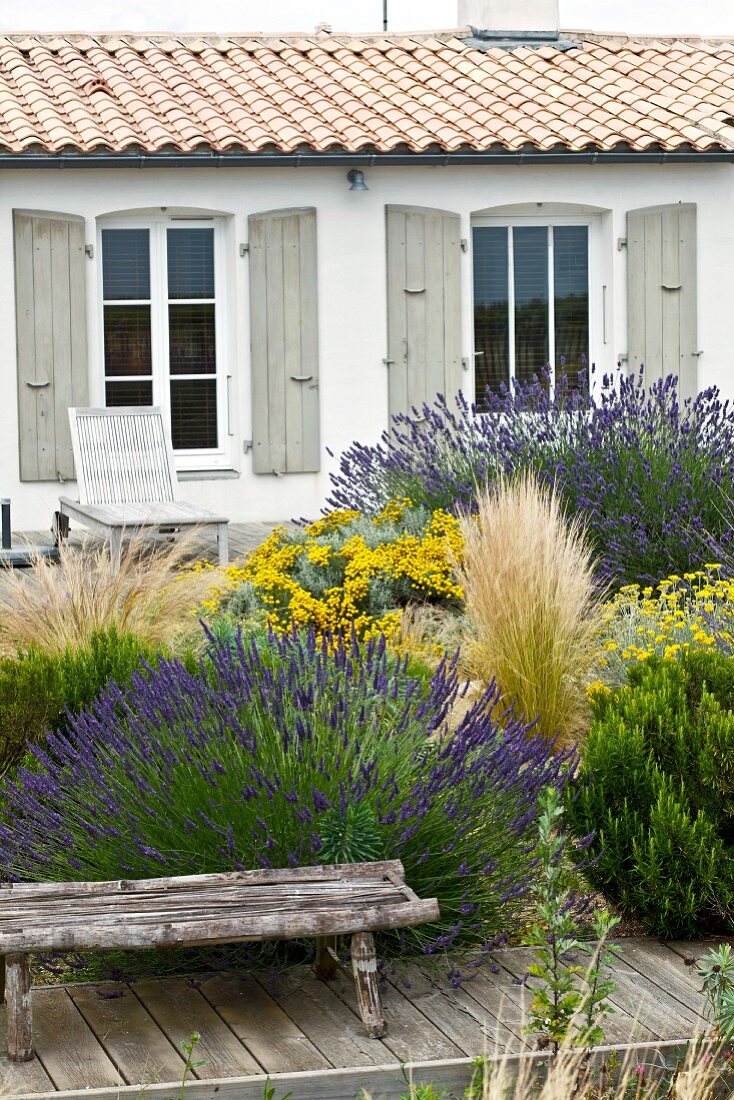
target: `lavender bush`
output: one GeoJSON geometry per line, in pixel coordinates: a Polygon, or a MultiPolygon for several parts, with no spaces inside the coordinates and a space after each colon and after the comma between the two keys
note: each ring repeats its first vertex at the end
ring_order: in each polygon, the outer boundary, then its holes
{"type": "Polygon", "coordinates": [[[438,896],[442,914],[441,925],[412,930],[412,942],[430,953],[456,941],[479,943],[512,926],[528,887],[539,793],[550,783],[560,789],[575,759],[556,753],[522,723],[510,720],[501,732],[488,714],[491,688],[462,720],[451,739],[430,739],[442,726],[460,688],[454,665],[445,662],[428,683],[408,676],[405,665],[388,656],[383,642],[317,644],[313,637],[271,638],[268,649],[238,640],[235,649],[212,641],[211,665],[192,673],[176,662],[165,662],[135,678],[130,689],[111,688],[62,732],[53,732],[28,766],[1,784],[0,867],[7,876],[41,880],[108,879],[312,864],[323,858],[324,836],[333,835],[335,817],[361,832],[371,854],[403,859],[409,883],[421,896],[438,896]]]}
{"type": "Polygon", "coordinates": [[[460,395],[453,410],[443,397],[419,414],[396,417],[394,436],[373,447],[355,444],[342,455],[338,472],[333,477],[329,506],[376,510],[392,497],[407,497],[415,504],[452,509],[472,506],[476,486],[500,474],[533,469],[543,481],[557,484],[569,512],[584,515],[604,579],[616,583],[649,582],[676,571],[681,573],[704,560],[718,560],[734,548],[731,501],[734,497],[734,410],[713,387],[680,405],[673,376],[646,385],[642,369],[637,375],[603,380],[599,393],[593,396],[585,382],[572,391],[560,384],[552,395],[544,378],[499,395],[489,394],[481,414],[460,395]]]}

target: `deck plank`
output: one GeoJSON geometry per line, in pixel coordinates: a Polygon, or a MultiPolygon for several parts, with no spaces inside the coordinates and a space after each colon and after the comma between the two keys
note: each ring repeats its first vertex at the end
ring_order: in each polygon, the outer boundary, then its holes
{"type": "Polygon", "coordinates": [[[290,968],[263,986],[265,990],[315,1046],[334,1068],[348,1068],[363,1065],[385,1065],[395,1060],[383,1040],[369,1039],[364,1032],[360,1021],[356,1019],[331,987],[316,977],[310,967],[303,965],[290,968]]]}
{"type": "Polygon", "coordinates": [[[473,1057],[490,1053],[500,1053],[520,1047],[517,1038],[492,1015],[486,1006],[481,1005],[462,987],[454,989],[449,987],[444,974],[433,972],[428,964],[398,963],[395,975],[389,975],[389,982],[466,1055],[473,1057]]]}
{"type": "Polygon", "coordinates": [[[29,1096],[46,1093],[54,1090],[54,1084],[37,1057],[26,1063],[12,1063],[8,1061],[6,1008],[3,1004],[0,1008],[0,1096],[29,1096]]]}
{"type": "Polygon", "coordinates": [[[734,946],[734,937],[723,935],[719,937],[709,937],[705,939],[694,941],[667,941],[661,945],[674,954],[680,960],[685,972],[690,975],[690,979],[695,982],[699,990],[701,983],[697,976],[695,966],[686,964],[684,960],[692,959],[697,962],[711,950],[725,943],[734,946]]]}
{"type": "Polygon", "coordinates": [[[69,987],[70,996],[99,1041],[126,1081],[132,1084],[142,1084],[171,1081],[180,1078],[184,1065],[183,1057],[166,1037],[129,987],[114,983],[104,983],[99,985],[82,985],[69,987]]]}
{"type": "Polygon", "coordinates": [[[124,1084],[123,1078],[101,1046],[65,988],[58,987],[33,990],[34,1040],[38,1057],[57,1091],[75,1090],[124,1084]]]}
{"type": "Polygon", "coordinates": [[[194,1060],[205,1062],[193,1071],[198,1080],[261,1073],[263,1068],[242,1044],[197,988],[183,978],[164,978],[135,982],[131,988],[155,1022],[177,1049],[194,1031],[200,1034],[200,1040],[195,1049],[194,1060]]]}
{"type": "Polygon", "coordinates": [[[523,1052],[529,1049],[530,1045],[524,1032],[525,1010],[529,999],[528,992],[525,987],[516,983],[508,971],[498,968],[498,973],[493,973],[487,965],[474,970],[471,977],[462,984],[462,989],[483,1008],[498,1020],[506,1032],[506,1041],[508,1048],[514,1052],[523,1052]]]}
{"type": "Polygon", "coordinates": [[[267,1073],[308,1071],[328,1068],[330,1063],[267,992],[254,979],[222,974],[201,983],[200,990],[207,1000],[262,1066],[267,1073]]]}
{"type": "MultiPolygon", "coordinates": [[[[387,1033],[382,1042],[401,1062],[438,1060],[462,1057],[464,1053],[440,1028],[435,1026],[420,1010],[417,1006],[409,1001],[397,987],[393,986],[383,998],[383,1007],[387,1023],[387,1033]]],[[[357,1019],[357,1027],[362,1027],[357,1005],[354,983],[343,974],[339,974],[330,985],[341,999],[352,1011],[357,1019]]]]}
{"type": "Polygon", "coordinates": [[[682,959],[664,945],[652,940],[625,939],[620,941],[620,958],[646,978],[677,1003],[679,1014],[698,1024],[701,1029],[704,1025],[704,999],[700,991],[700,980],[692,969],[686,967],[682,959]]]}

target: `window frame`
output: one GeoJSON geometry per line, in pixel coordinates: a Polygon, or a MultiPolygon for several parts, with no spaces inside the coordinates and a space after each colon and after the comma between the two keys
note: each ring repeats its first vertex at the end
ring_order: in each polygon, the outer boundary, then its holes
{"type": "MultiPolygon", "coordinates": [[[[132,215],[97,219],[99,345],[101,370],[102,404],[106,406],[106,375],[104,345],[105,332],[104,305],[114,305],[117,300],[104,300],[102,230],[119,229],[143,229],[149,231],[152,394],[152,404],[162,408],[169,436],[171,431],[171,379],[179,377],[170,373],[168,306],[179,301],[169,299],[167,259],[167,229],[213,228],[214,258],[214,299],[216,371],[214,375],[200,375],[202,379],[214,377],[216,386],[217,447],[209,449],[202,448],[173,450],[175,465],[178,472],[232,469],[229,420],[229,372],[227,360],[227,303],[226,294],[225,229],[224,218],[215,216],[132,215]]],[[[141,300],[120,300],[120,305],[149,304],[141,300]]],[[[190,299],[182,299],[182,305],[190,299]]]]}
{"type": "MultiPolygon", "coordinates": [[[[556,226],[584,226],[588,228],[588,273],[589,369],[602,358],[601,337],[604,331],[603,277],[601,271],[601,249],[600,244],[601,220],[599,215],[567,214],[560,215],[544,214],[532,215],[489,215],[472,217],[470,226],[472,245],[471,310],[472,382],[477,400],[475,326],[474,318],[475,294],[473,271],[473,229],[478,228],[508,228],[529,226],[544,227],[548,229],[548,281],[549,305],[553,300],[554,279],[551,229],[556,226]]],[[[512,240],[508,244],[508,333],[509,387],[513,386],[515,379],[514,369],[515,333],[514,315],[509,308],[510,301],[514,305],[513,266],[512,240]]],[[[553,310],[549,308],[549,350],[553,347],[555,332],[553,310]]],[[[550,354],[551,368],[550,376],[551,394],[555,387],[555,354],[550,354]]]]}

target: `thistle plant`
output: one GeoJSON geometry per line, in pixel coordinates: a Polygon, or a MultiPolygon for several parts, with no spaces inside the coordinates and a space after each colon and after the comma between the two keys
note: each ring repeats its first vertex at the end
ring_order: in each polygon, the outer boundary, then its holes
{"type": "Polygon", "coordinates": [[[734,955],[730,944],[724,943],[706,953],[699,961],[697,972],[702,981],[701,991],[706,998],[706,1016],[713,1024],[716,1035],[724,1041],[731,1041],[734,1036],[734,955]]]}
{"type": "Polygon", "coordinates": [[[545,378],[488,396],[479,410],[460,395],[452,405],[441,396],[433,406],[395,418],[393,431],[374,447],[355,443],[342,454],[327,505],[376,512],[391,498],[403,497],[430,509],[471,510],[476,488],[500,476],[531,470],[546,484],[555,485],[569,514],[578,514],[586,521],[603,580],[618,583],[653,582],[670,573],[682,574],[703,561],[723,561],[734,547],[734,410],[713,387],[681,403],[673,376],[647,384],[642,369],[636,375],[605,377],[592,389],[584,381],[572,391],[561,382],[551,391],[545,378]]]}
{"type": "Polygon", "coordinates": [[[613,1009],[608,999],[617,986],[606,974],[616,950],[607,943],[609,934],[620,920],[600,910],[594,912],[591,920],[596,943],[590,944],[579,939],[578,917],[574,910],[571,872],[564,862],[566,839],[561,829],[564,810],[558,791],[550,787],[541,794],[538,830],[536,882],[532,892],[537,914],[528,937],[530,944],[535,947],[535,960],[528,969],[528,975],[537,978],[529,1008],[527,1031],[536,1036],[541,1050],[549,1046],[556,1054],[564,1043],[589,1047],[601,1043],[604,1036],[602,1020],[613,1009]],[[573,960],[584,955],[591,959],[586,966],[573,960]]]}
{"type": "Polygon", "coordinates": [[[353,858],[375,851],[403,860],[408,883],[421,896],[439,898],[441,923],[402,931],[395,942],[438,954],[457,942],[480,945],[517,922],[533,877],[529,859],[539,792],[549,785],[562,788],[575,755],[557,752],[518,718],[498,727],[491,714],[498,695],[491,685],[449,736],[444,736],[446,718],[462,688],[455,664],[444,661],[429,681],[410,676],[407,663],[388,655],[384,637],[365,644],[331,638],[317,641],[314,634],[226,642],[210,641],[208,657],[195,672],[172,660],[134,676],[130,688],[111,686],[87,709],[33,750],[29,766],[0,782],[0,868],[6,876],[46,881],[96,880],[309,865],[343,854],[348,839],[353,858]]]}

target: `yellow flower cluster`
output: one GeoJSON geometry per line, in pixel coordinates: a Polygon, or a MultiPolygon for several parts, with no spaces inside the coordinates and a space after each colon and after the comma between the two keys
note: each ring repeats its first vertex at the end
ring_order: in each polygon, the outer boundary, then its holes
{"type": "Polygon", "coordinates": [[[681,575],[672,574],[655,586],[643,587],[635,584],[624,586],[605,607],[602,667],[646,659],[653,655],[671,659],[686,648],[713,648],[719,639],[734,643],[734,581],[721,576],[719,564],[707,564],[704,568],[681,575]]]}
{"type": "MultiPolygon", "coordinates": [[[[332,513],[305,528],[302,536],[290,534],[285,528],[278,528],[241,563],[225,570],[225,584],[205,609],[214,612],[227,592],[249,582],[265,611],[268,622],[277,631],[289,630],[293,625],[313,626],[320,632],[355,632],[364,639],[380,633],[393,637],[400,627],[401,611],[393,608],[376,617],[366,607],[371,581],[380,580],[407,588],[415,599],[461,601],[463,593],[453,576],[453,563],[461,557],[463,542],[458,521],[445,511],[434,511],[418,535],[404,531],[389,541],[372,541],[357,529],[354,533],[342,530],[361,518],[358,512],[343,510],[332,513]],[[304,562],[318,570],[331,569],[338,582],[326,587],[312,584],[318,595],[311,591],[296,567],[304,562]],[[343,534],[343,543],[333,536],[343,534]]],[[[377,529],[400,521],[410,504],[409,500],[394,500],[374,519],[361,522],[377,529]]]]}

